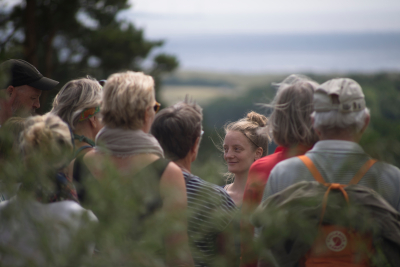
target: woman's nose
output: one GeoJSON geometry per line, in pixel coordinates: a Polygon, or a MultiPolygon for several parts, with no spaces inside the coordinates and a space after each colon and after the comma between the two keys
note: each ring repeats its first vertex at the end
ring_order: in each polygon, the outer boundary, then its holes
{"type": "Polygon", "coordinates": [[[229,148],[225,153],[225,157],[228,158],[232,158],[233,156],[233,154],[229,148]]]}

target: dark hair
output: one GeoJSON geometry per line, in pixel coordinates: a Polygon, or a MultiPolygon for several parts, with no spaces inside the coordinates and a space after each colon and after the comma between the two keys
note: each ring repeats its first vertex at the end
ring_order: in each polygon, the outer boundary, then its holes
{"type": "Polygon", "coordinates": [[[202,110],[200,106],[195,103],[191,103],[187,98],[183,101],[162,110],[157,114],[151,128],[151,132],[156,139],[158,140],[164,151],[166,158],[173,160],[177,160],[185,158],[194,145],[197,138],[200,137],[202,126],[202,110]]]}

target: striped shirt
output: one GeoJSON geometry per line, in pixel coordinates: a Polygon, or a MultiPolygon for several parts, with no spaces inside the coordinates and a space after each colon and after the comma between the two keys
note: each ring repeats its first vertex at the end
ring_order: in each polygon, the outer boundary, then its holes
{"type": "Polygon", "coordinates": [[[187,172],[183,171],[186,184],[188,205],[188,233],[192,254],[196,267],[203,266],[208,266],[212,265],[214,259],[217,254],[217,236],[228,227],[234,218],[237,211],[236,205],[228,194],[223,188],[205,181],[187,172]]]}
{"type": "MultiPolygon", "coordinates": [[[[346,141],[332,140],[318,141],[311,150],[305,154],[311,159],[322,176],[327,183],[333,183],[348,184],[365,162],[370,158],[357,143],[346,141]]],[[[400,170],[395,166],[382,162],[378,161],[371,167],[358,184],[371,188],[377,192],[390,204],[398,211],[400,211],[400,170]]],[[[308,169],[301,160],[296,157],[279,162],[272,170],[264,191],[263,200],[276,193],[281,191],[291,185],[301,181],[315,181],[313,177],[308,169]]]]}

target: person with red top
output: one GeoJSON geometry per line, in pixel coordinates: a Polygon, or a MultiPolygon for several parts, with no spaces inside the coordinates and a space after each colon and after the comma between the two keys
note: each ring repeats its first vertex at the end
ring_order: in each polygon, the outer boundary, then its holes
{"type": "Polygon", "coordinates": [[[278,90],[272,104],[266,105],[274,110],[269,119],[269,129],[272,135],[273,140],[278,146],[273,154],[261,158],[255,161],[250,168],[243,197],[243,205],[241,211],[242,215],[241,222],[241,267],[253,267],[257,266],[257,254],[252,242],[254,234],[254,228],[249,221],[250,216],[261,201],[265,185],[267,182],[270,172],[277,163],[291,157],[301,155],[310,149],[319,140],[312,127],[312,123],[310,115],[313,111],[313,94],[318,84],[305,76],[297,75],[289,75],[282,83],[278,84],[278,90]]]}

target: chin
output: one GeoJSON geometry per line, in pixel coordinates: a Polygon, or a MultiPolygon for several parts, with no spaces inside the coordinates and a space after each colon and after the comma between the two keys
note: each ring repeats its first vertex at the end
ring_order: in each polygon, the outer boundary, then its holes
{"type": "Polygon", "coordinates": [[[228,172],[232,173],[233,174],[239,173],[237,172],[239,171],[235,168],[228,168],[228,172]]]}

